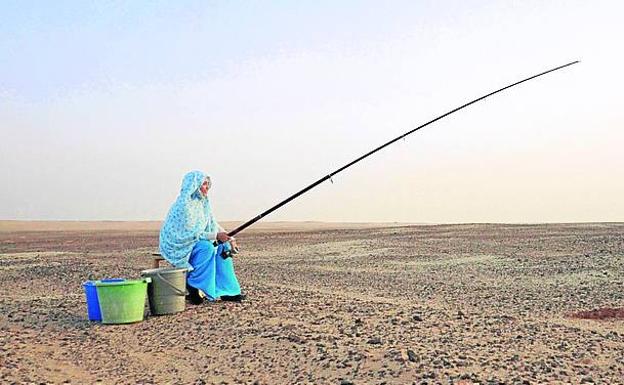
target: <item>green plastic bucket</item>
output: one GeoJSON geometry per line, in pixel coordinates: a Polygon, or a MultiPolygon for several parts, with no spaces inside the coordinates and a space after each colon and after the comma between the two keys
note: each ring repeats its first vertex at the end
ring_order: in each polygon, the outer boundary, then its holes
{"type": "Polygon", "coordinates": [[[151,282],[148,286],[148,295],[151,314],[155,315],[174,314],[185,310],[186,282],[186,276],[187,270],[184,268],[159,268],[141,271],[141,277],[151,278],[151,282]]]}
{"type": "Polygon", "coordinates": [[[144,317],[145,303],[147,291],[147,286],[151,279],[147,277],[139,280],[127,280],[120,282],[106,282],[96,281],[96,285],[98,297],[102,318],[102,323],[107,324],[117,324],[130,323],[142,321],[144,317]]]}

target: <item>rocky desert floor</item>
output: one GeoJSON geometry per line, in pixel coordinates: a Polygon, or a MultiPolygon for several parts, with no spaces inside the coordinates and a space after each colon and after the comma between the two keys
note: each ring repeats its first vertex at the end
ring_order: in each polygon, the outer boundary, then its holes
{"type": "Polygon", "coordinates": [[[236,273],[249,299],[240,304],[217,301],[197,306],[188,304],[185,312],[164,316],[147,316],[144,322],[125,325],[104,325],[88,321],[82,284],[88,276],[136,278],[153,263],[151,253],[157,249],[157,229],[86,229],[33,231],[26,228],[0,230],[0,383],[247,384],[574,384],[624,384],[624,311],[617,310],[624,307],[624,223],[597,224],[505,225],[497,224],[406,226],[309,226],[298,230],[287,226],[249,231],[237,237],[244,251],[235,258],[236,273]]]}

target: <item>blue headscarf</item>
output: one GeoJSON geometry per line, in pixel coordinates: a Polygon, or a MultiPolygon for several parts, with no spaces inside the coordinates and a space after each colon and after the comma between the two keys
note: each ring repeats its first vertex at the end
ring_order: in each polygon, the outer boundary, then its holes
{"type": "Polygon", "coordinates": [[[188,261],[194,246],[200,240],[209,238],[210,232],[214,236],[219,227],[212,213],[209,201],[199,190],[203,182],[210,178],[201,171],[191,171],[184,176],[180,194],[170,209],[160,232],[159,247],[162,256],[175,267],[194,270],[188,261]]]}

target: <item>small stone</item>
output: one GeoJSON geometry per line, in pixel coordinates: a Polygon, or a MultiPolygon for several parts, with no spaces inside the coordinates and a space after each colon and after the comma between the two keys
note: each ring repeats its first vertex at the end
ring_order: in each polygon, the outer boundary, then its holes
{"type": "Polygon", "coordinates": [[[432,371],[426,373],[421,377],[428,379],[435,379],[436,377],[436,373],[432,371]]]}
{"type": "Polygon", "coordinates": [[[421,316],[417,314],[416,314],[412,316],[412,319],[417,322],[422,322],[423,320],[421,316]]]}
{"type": "Polygon", "coordinates": [[[410,349],[407,349],[407,355],[410,362],[416,362],[418,361],[418,357],[414,351],[410,349]]]}
{"type": "Polygon", "coordinates": [[[340,381],[340,385],[353,385],[355,384],[351,381],[344,379],[340,381]]]}
{"type": "Polygon", "coordinates": [[[369,339],[367,343],[369,344],[373,344],[375,345],[383,343],[379,337],[374,337],[370,339],[369,339]]]}

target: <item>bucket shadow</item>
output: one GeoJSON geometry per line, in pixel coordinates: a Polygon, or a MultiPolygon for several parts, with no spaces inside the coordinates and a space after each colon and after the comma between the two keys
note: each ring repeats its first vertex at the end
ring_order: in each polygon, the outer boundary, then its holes
{"type": "Polygon", "coordinates": [[[66,299],[57,299],[39,298],[35,299],[12,301],[2,301],[0,304],[0,314],[3,314],[3,318],[9,326],[10,325],[32,329],[65,331],[70,330],[84,330],[90,328],[95,322],[89,321],[87,313],[87,306],[85,300],[81,301],[76,298],[66,299]]]}

